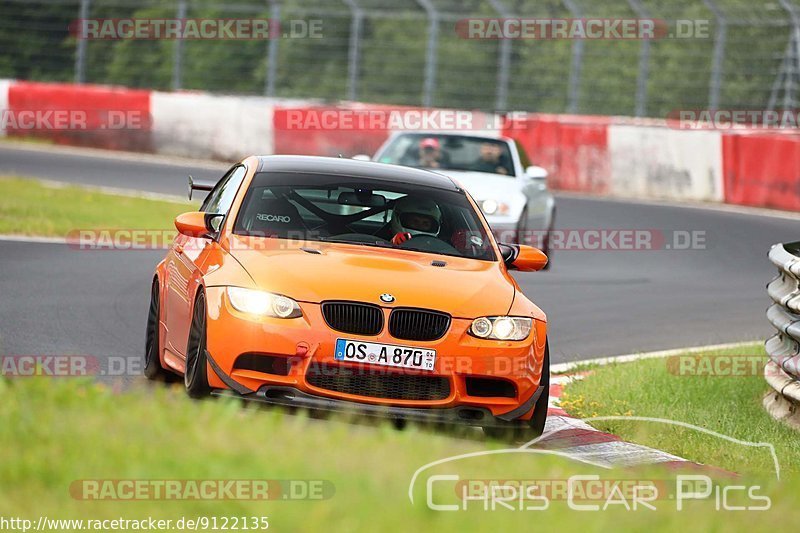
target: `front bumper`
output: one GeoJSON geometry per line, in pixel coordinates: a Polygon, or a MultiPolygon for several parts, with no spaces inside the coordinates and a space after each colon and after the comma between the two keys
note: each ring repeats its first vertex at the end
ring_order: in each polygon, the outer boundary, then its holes
{"type": "MultiPolygon", "coordinates": [[[[410,408],[359,403],[313,395],[293,387],[274,385],[265,385],[255,392],[239,395],[245,399],[283,407],[308,409],[318,411],[341,413],[383,418],[397,419],[414,422],[437,424],[457,424],[486,427],[513,428],[522,425],[519,417],[532,410],[542,391],[542,387],[538,387],[534,395],[511,413],[495,417],[488,409],[481,407],[457,406],[459,407],[433,409],[429,408],[410,408]]],[[[228,396],[232,393],[222,390],[215,390],[213,394],[220,396],[228,396]]]]}
{"type": "MultiPolygon", "coordinates": [[[[326,324],[319,305],[300,302],[304,316],[295,319],[255,318],[244,315],[232,308],[222,287],[208,287],[206,291],[208,309],[207,340],[210,385],[216,389],[228,389],[246,398],[275,404],[324,410],[354,411],[369,415],[396,417],[413,420],[460,422],[483,426],[502,425],[530,419],[534,405],[539,396],[547,324],[535,319],[532,334],[525,341],[505,342],[478,339],[467,334],[471,320],[453,318],[447,335],[438,341],[414,342],[395,339],[386,332],[376,336],[364,337],[332,331],[326,324]],[[414,371],[419,375],[447,378],[449,385],[449,395],[436,399],[393,399],[355,394],[316,387],[306,377],[315,369],[331,365],[357,370],[376,366],[334,360],[336,338],[347,338],[387,344],[403,344],[435,349],[437,356],[434,372],[414,371]],[[254,353],[272,357],[286,358],[290,363],[285,374],[279,375],[241,369],[235,366],[236,359],[244,353],[254,353]],[[514,383],[515,397],[477,396],[467,391],[467,379],[485,377],[505,380],[514,383]]],[[[408,372],[390,367],[380,367],[387,374],[408,372]]],[[[387,320],[390,308],[385,308],[387,320]]]]}

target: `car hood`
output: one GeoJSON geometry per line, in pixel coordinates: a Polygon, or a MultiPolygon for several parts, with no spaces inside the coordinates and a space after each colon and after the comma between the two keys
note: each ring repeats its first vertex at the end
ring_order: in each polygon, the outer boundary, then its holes
{"type": "Polygon", "coordinates": [[[513,280],[499,263],[400,250],[344,244],[315,242],[295,243],[287,240],[232,236],[231,252],[246,270],[258,288],[288,296],[300,301],[316,303],[328,300],[344,300],[368,302],[380,305],[380,294],[389,293],[396,299],[393,305],[435,309],[463,318],[507,313],[512,304],[516,288],[513,280]],[[431,262],[437,260],[446,261],[446,266],[432,266],[431,262]]]}
{"type": "Polygon", "coordinates": [[[477,200],[510,198],[516,195],[522,196],[520,180],[514,177],[500,175],[480,172],[445,170],[438,170],[436,171],[448,176],[455,180],[477,200]]]}

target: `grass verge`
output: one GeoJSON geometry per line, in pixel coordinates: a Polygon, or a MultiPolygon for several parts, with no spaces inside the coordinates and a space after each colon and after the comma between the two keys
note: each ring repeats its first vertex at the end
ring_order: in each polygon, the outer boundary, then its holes
{"type": "MultiPolygon", "coordinates": [[[[762,407],[761,401],[768,387],[763,378],[763,367],[767,359],[762,344],[753,344],[738,348],[595,367],[585,379],[568,384],[563,392],[562,405],[571,415],[579,417],[616,416],[652,417],[690,423],[740,440],[773,444],[784,474],[800,472],[800,433],[773,420],[762,407]]],[[[618,435],[626,440],[661,449],[688,459],[742,473],[759,473],[773,471],[773,461],[765,449],[757,449],[735,444],[699,431],[658,423],[622,420],[592,422],[596,427],[618,435]]]]}
{"type": "MultiPolygon", "coordinates": [[[[235,400],[190,401],[178,387],[138,385],[119,395],[94,382],[68,378],[0,380],[0,517],[67,519],[171,519],[209,517],[267,517],[272,531],[337,531],[528,531],[533,522],[586,531],[641,529],[668,531],[690,526],[702,530],[774,530],[799,517],[794,497],[800,485],[764,485],[758,492],[771,498],[771,510],[751,513],[756,520],[741,520],[745,512],[716,511],[713,500],[692,502],[678,513],[674,501],[665,496],[654,502],[656,511],[641,507],[634,512],[617,503],[597,512],[577,512],[562,498],[552,495],[545,510],[542,501],[513,501],[485,511],[483,502],[471,501],[466,511],[438,511],[428,508],[426,486],[431,474],[458,475],[460,480],[565,480],[577,474],[600,474],[605,479],[659,479],[667,483],[674,473],[656,469],[635,472],[601,470],[561,458],[536,454],[494,454],[442,464],[424,472],[413,486],[414,504],[407,495],[414,471],[430,462],[460,454],[504,448],[504,443],[452,436],[411,426],[399,432],[386,425],[357,425],[337,419],[322,421],[272,410],[245,408],[235,400]],[[237,500],[78,499],[82,480],[253,480],[326,480],[334,490],[323,499],[248,501],[237,500]]],[[[434,503],[455,503],[455,481],[436,481],[434,503]]]]}
{"type": "Polygon", "coordinates": [[[174,202],[110,194],[76,186],[55,186],[31,179],[15,177],[0,177],[0,234],[12,234],[34,236],[63,237],[72,230],[87,229],[173,229],[173,219],[180,213],[197,208],[188,202],[174,202]]]}

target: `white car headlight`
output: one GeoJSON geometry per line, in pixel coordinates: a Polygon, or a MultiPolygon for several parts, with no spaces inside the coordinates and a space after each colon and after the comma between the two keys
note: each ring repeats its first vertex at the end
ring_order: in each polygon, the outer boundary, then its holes
{"type": "Polygon", "coordinates": [[[236,287],[227,287],[227,295],[233,307],[242,312],[257,315],[274,317],[279,318],[294,318],[302,316],[302,312],[298,304],[295,300],[284,296],[262,291],[236,287]]]}
{"type": "Polygon", "coordinates": [[[495,200],[491,199],[487,199],[480,203],[481,209],[486,215],[506,215],[509,211],[509,205],[503,202],[499,202],[495,200]]]}
{"type": "Polygon", "coordinates": [[[510,340],[517,341],[526,339],[530,334],[532,327],[532,319],[525,317],[496,316],[494,317],[481,317],[474,320],[469,330],[470,334],[479,338],[501,340],[510,340]]]}

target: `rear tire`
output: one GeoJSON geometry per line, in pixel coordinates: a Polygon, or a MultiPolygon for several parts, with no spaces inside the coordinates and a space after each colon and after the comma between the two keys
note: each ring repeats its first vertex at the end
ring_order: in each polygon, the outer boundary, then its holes
{"type": "Polygon", "coordinates": [[[211,392],[211,388],[208,383],[206,349],[206,309],[204,292],[201,290],[196,297],[186,353],[186,362],[184,376],[184,383],[188,395],[193,398],[200,398],[208,396],[211,392]]]}
{"type": "Polygon", "coordinates": [[[169,373],[162,367],[160,359],[161,354],[160,345],[160,293],[158,280],[154,279],[151,289],[151,297],[148,315],[144,359],[144,368],[143,373],[147,379],[157,381],[163,381],[167,380],[169,373]]]}
{"type": "Polygon", "coordinates": [[[542,371],[542,376],[540,384],[543,388],[542,392],[535,404],[533,414],[530,420],[527,421],[528,427],[521,425],[517,427],[483,427],[483,432],[487,437],[499,439],[511,439],[515,440],[524,439],[530,440],[543,434],[546,421],[549,402],[550,369],[549,350],[549,342],[546,342],[545,352],[542,371]]]}

